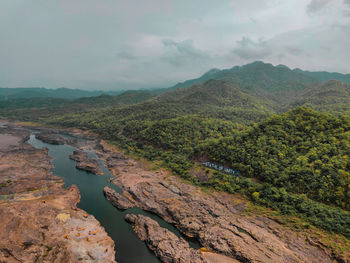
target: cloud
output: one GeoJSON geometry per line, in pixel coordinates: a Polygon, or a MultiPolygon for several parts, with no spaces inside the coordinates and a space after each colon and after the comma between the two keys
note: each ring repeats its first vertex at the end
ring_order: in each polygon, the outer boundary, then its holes
{"type": "MultiPolygon", "coordinates": [[[[331,0],[312,0],[307,6],[307,12],[310,16],[311,15],[314,13],[316,13],[323,9],[325,6],[331,2],[331,0]]],[[[347,1],[349,0],[344,0],[347,1]]]]}
{"type": "Polygon", "coordinates": [[[194,43],[193,40],[186,40],[179,42],[174,41],[170,39],[163,39],[162,42],[165,49],[165,52],[162,58],[164,60],[176,67],[183,66],[190,64],[192,65],[201,62],[201,61],[210,59],[209,55],[203,51],[199,49],[194,47],[194,43]]]}
{"type": "Polygon", "coordinates": [[[304,52],[300,47],[296,46],[287,46],[286,49],[286,51],[290,54],[294,56],[299,56],[303,54],[304,52]]]}
{"type": "Polygon", "coordinates": [[[139,0],[124,1],[120,0],[58,0],[46,1],[0,0],[0,86],[35,86],[101,89],[106,88],[122,89],[126,88],[167,87],[186,79],[197,77],[211,68],[228,68],[258,60],[312,70],[321,70],[349,72],[350,54],[348,50],[350,45],[350,0],[287,0],[253,0],[249,1],[233,0],[212,1],[208,0],[151,0],[141,7],[139,0]]]}
{"type": "Polygon", "coordinates": [[[136,57],[131,51],[123,50],[125,51],[121,51],[116,54],[117,57],[121,59],[129,60],[133,60],[137,58],[136,57]]]}
{"type": "Polygon", "coordinates": [[[349,17],[350,17],[350,0],[344,0],[345,9],[343,11],[344,16],[349,17]]]}
{"type": "Polygon", "coordinates": [[[237,41],[238,47],[233,50],[233,52],[243,59],[261,59],[265,58],[271,54],[271,51],[269,46],[267,42],[260,39],[257,41],[255,41],[247,37],[243,37],[241,40],[237,41]]]}
{"type": "Polygon", "coordinates": [[[164,47],[169,48],[175,48],[175,49],[180,55],[184,55],[188,56],[192,58],[200,58],[207,57],[205,53],[204,52],[200,50],[195,48],[193,40],[187,40],[180,42],[176,42],[172,40],[168,39],[163,39],[162,42],[164,46],[164,47]]]}

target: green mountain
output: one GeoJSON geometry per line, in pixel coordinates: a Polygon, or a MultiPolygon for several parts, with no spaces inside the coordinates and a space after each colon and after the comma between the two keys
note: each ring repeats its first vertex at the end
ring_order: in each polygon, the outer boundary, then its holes
{"type": "Polygon", "coordinates": [[[218,69],[212,69],[200,77],[195,79],[188,80],[177,84],[169,89],[187,88],[193,85],[205,82],[210,79],[222,80],[237,84],[238,84],[241,89],[246,90],[263,97],[277,101],[286,103],[298,95],[300,91],[306,89],[313,84],[318,84],[333,79],[345,82],[350,84],[350,74],[346,75],[338,73],[316,72],[303,71],[299,69],[292,70],[286,66],[282,65],[274,66],[271,64],[258,61],[242,66],[235,66],[229,69],[220,70],[218,69]]]}
{"type": "Polygon", "coordinates": [[[321,72],[316,72],[304,71],[300,69],[297,68],[292,71],[305,75],[309,76],[322,82],[326,82],[330,80],[337,80],[345,83],[349,83],[350,85],[350,74],[345,74],[337,73],[333,72],[333,73],[323,71],[321,72]]]}
{"type": "Polygon", "coordinates": [[[103,94],[112,95],[117,95],[123,92],[121,91],[90,91],[75,89],[60,88],[56,89],[51,89],[32,87],[26,88],[0,88],[0,100],[20,99],[29,98],[48,98],[75,99],[85,97],[99,96],[103,94]]]}
{"type": "Polygon", "coordinates": [[[350,165],[349,161],[350,145],[350,117],[345,115],[339,117],[315,111],[305,107],[299,107],[281,115],[275,115],[243,131],[234,133],[227,137],[208,140],[204,143],[195,147],[195,155],[197,159],[224,165],[240,171],[242,176],[233,176],[215,172],[211,175],[205,185],[215,186],[216,189],[234,193],[238,191],[252,197],[255,202],[280,210],[284,214],[301,215],[313,225],[342,234],[350,239],[350,201],[350,165]]]}
{"type": "MultiPolygon", "coordinates": [[[[109,116],[109,120],[108,126],[113,124],[121,128],[125,122],[138,120],[141,121],[151,121],[174,118],[186,115],[191,115],[195,114],[199,116],[216,118],[233,121],[241,124],[254,122],[262,119],[274,112],[275,103],[261,99],[240,89],[231,83],[223,81],[214,80],[210,80],[202,84],[196,85],[187,89],[181,89],[173,91],[169,91],[151,99],[141,103],[124,107],[110,107],[105,109],[99,110],[91,117],[89,113],[87,119],[93,118],[103,120],[103,116],[109,116]]],[[[104,126],[101,120],[100,126],[104,126]]],[[[98,120],[93,120],[99,122],[98,120]]]]}
{"type": "Polygon", "coordinates": [[[241,88],[238,84],[229,82],[227,81],[211,79],[203,83],[195,85],[189,88],[180,88],[174,91],[170,91],[162,94],[156,98],[159,101],[176,102],[188,104],[198,104],[210,105],[220,107],[232,106],[250,109],[259,109],[273,108],[275,102],[269,101],[265,101],[246,91],[241,89],[241,88]]]}
{"type": "Polygon", "coordinates": [[[30,120],[37,120],[38,118],[42,118],[65,114],[79,113],[83,113],[103,108],[112,107],[120,107],[141,102],[149,99],[155,96],[149,91],[128,91],[116,96],[104,95],[93,97],[88,97],[71,100],[67,99],[53,98],[26,98],[12,99],[0,101],[0,116],[7,118],[15,118],[30,120]]]}
{"type": "Polygon", "coordinates": [[[336,80],[331,80],[326,83],[315,85],[304,90],[297,95],[296,98],[287,105],[287,108],[293,108],[299,106],[305,106],[324,112],[328,112],[336,114],[346,114],[350,115],[350,85],[344,83],[336,80]]]}
{"type": "Polygon", "coordinates": [[[239,84],[240,88],[262,95],[273,98],[277,96],[273,96],[276,92],[292,90],[299,90],[304,88],[307,84],[319,82],[318,80],[300,73],[291,70],[285,66],[276,66],[258,61],[253,63],[242,66],[236,66],[229,69],[220,70],[216,69],[212,69],[200,77],[196,79],[189,80],[171,87],[170,89],[185,88],[195,84],[202,83],[209,79],[225,80],[226,81],[239,84]]]}
{"type": "Polygon", "coordinates": [[[289,191],[308,195],[312,199],[329,203],[333,203],[350,210],[350,192],[348,188],[350,181],[349,165],[350,139],[350,117],[337,117],[317,112],[305,107],[291,110],[284,114],[274,116],[243,132],[238,133],[231,137],[227,137],[204,147],[204,153],[213,161],[229,165],[239,170],[246,176],[253,177],[276,186],[285,188],[289,191]]]}

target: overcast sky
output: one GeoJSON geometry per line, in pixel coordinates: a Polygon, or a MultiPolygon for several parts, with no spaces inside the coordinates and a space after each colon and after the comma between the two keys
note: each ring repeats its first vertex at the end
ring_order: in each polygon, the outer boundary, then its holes
{"type": "Polygon", "coordinates": [[[199,76],[211,68],[227,68],[260,60],[274,64],[284,64],[292,68],[298,67],[302,69],[336,71],[350,74],[350,0],[189,0],[28,0],[0,0],[0,86],[5,87],[28,86],[59,87],[95,89],[133,89],[171,86],[177,82],[199,76]]]}

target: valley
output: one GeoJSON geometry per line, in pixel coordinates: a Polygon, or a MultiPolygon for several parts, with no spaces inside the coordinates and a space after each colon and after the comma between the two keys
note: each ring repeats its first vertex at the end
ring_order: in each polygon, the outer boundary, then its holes
{"type": "MultiPolygon", "coordinates": [[[[170,89],[127,92],[114,96],[106,95],[68,100],[59,98],[23,98],[0,101],[0,116],[6,120],[1,127],[2,157],[1,191],[14,188],[13,192],[4,195],[39,204],[51,205],[49,193],[34,190],[35,195],[21,188],[42,189],[42,183],[51,190],[52,198],[58,200],[70,189],[75,189],[74,196],[61,207],[72,219],[85,212],[91,214],[102,224],[105,240],[114,241],[117,262],[267,262],[349,262],[350,251],[349,170],[350,136],[350,85],[346,83],[346,75],[312,73],[258,62],[225,70],[211,70],[200,78],[181,83],[170,89]],[[18,174],[11,178],[7,176],[8,162],[14,167],[18,159],[12,159],[12,149],[27,149],[37,154],[21,156],[21,164],[30,162],[35,166],[41,167],[36,158],[46,159],[45,176],[51,176],[58,181],[48,183],[41,172],[34,176],[28,169],[30,183],[18,174]],[[49,162],[49,158],[58,147],[68,147],[64,159],[70,167],[66,174],[62,169],[60,177],[65,181],[58,180],[50,171],[57,161],[49,162]],[[39,149],[30,148],[25,142],[29,137],[28,129],[40,131],[35,140],[31,136],[30,142],[39,149]],[[96,199],[104,209],[95,209],[93,205],[96,199]],[[70,211],[69,205],[76,204],[78,210],[70,211]],[[343,81],[326,79],[335,76],[343,81]],[[134,256],[124,253],[132,250],[134,256]],[[45,203],[41,202],[45,193],[45,203]]],[[[54,246],[45,244],[36,237],[33,247],[40,258],[56,255],[58,260],[63,250],[58,250],[51,254],[45,247],[57,247],[56,242],[67,243],[66,239],[50,240],[54,246]]],[[[2,201],[4,206],[14,208],[18,201],[12,203],[6,198],[2,201]]],[[[15,247],[11,253],[1,250],[4,257],[18,256],[15,247]]],[[[114,257],[113,244],[108,247],[108,257],[114,257]]],[[[80,243],[88,251],[93,244],[80,243]]],[[[52,218],[61,213],[53,209],[52,218]]],[[[24,243],[15,237],[13,243],[24,243]]],[[[42,208],[33,205],[32,211],[42,208]]],[[[93,262],[92,257],[85,262],[93,262]]]]}
{"type": "Polygon", "coordinates": [[[11,145],[1,145],[0,154],[0,173],[1,177],[0,192],[0,219],[2,223],[0,229],[0,262],[88,262],[92,259],[104,262],[114,262],[114,243],[97,220],[83,210],[76,207],[81,197],[77,186],[72,186],[68,188],[63,188],[63,181],[51,172],[52,167],[47,149],[36,149],[27,143],[30,133],[19,126],[1,126],[0,131],[1,135],[14,138],[11,145]],[[88,231],[93,232],[90,236],[88,231]]]}

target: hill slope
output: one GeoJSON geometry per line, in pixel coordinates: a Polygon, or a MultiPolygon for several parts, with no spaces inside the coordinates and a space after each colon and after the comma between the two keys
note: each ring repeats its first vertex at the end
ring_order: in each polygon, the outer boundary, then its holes
{"type": "Polygon", "coordinates": [[[332,80],[325,83],[316,85],[311,87],[304,90],[298,94],[296,98],[289,103],[286,107],[289,108],[293,108],[299,106],[306,106],[315,109],[319,111],[332,113],[337,114],[346,114],[350,115],[350,85],[344,83],[336,80],[332,80]]]}
{"type": "Polygon", "coordinates": [[[338,73],[316,72],[303,71],[299,69],[292,70],[283,65],[274,66],[270,64],[259,61],[242,66],[236,66],[229,69],[220,70],[218,69],[213,69],[198,78],[179,83],[169,89],[187,88],[195,84],[202,83],[210,79],[223,80],[238,84],[241,89],[250,91],[266,98],[281,102],[286,103],[298,95],[299,92],[307,88],[312,84],[320,83],[334,79],[345,82],[350,83],[350,74],[346,75],[338,73]]]}
{"type": "MultiPolygon", "coordinates": [[[[121,127],[123,123],[136,120],[143,121],[151,121],[174,118],[186,115],[191,115],[195,114],[204,117],[210,117],[228,120],[243,124],[252,122],[263,119],[273,113],[275,104],[271,102],[267,102],[240,89],[235,85],[224,81],[211,80],[207,82],[187,89],[182,89],[167,92],[149,100],[141,103],[120,108],[112,107],[97,111],[93,115],[89,114],[81,118],[77,115],[72,118],[86,119],[86,123],[99,121],[102,126],[106,125],[99,120],[103,120],[107,115],[109,119],[108,126],[113,124],[117,127],[121,127]]],[[[72,116],[68,116],[66,120],[67,123],[72,116]]]]}
{"type": "Polygon", "coordinates": [[[202,153],[209,157],[213,161],[228,165],[239,170],[246,176],[253,177],[278,187],[283,187],[288,191],[307,195],[309,198],[327,203],[336,204],[341,207],[350,210],[350,175],[349,171],[350,135],[350,120],[349,116],[336,117],[326,114],[319,113],[308,108],[303,107],[294,109],[282,115],[272,117],[245,131],[209,144],[202,146],[202,153]]]}
{"type": "Polygon", "coordinates": [[[51,117],[58,115],[59,116],[63,114],[77,114],[108,107],[120,107],[141,102],[154,97],[152,93],[148,91],[128,91],[116,96],[102,95],[95,97],[86,97],[73,100],[54,98],[27,98],[13,99],[0,101],[0,116],[7,118],[16,118],[28,120],[37,120],[38,118],[51,117]]]}
{"type": "Polygon", "coordinates": [[[30,87],[26,88],[0,88],[0,100],[22,99],[31,98],[49,98],[72,99],[76,99],[84,97],[90,97],[99,96],[103,94],[113,95],[117,95],[123,92],[121,91],[91,91],[75,89],[60,88],[56,89],[49,89],[43,88],[30,87]]]}
{"type": "Polygon", "coordinates": [[[333,79],[333,80],[337,80],[342,82],[350,84],[350,74],[344,74],[333,72],[333,73],[322,71],[324,72],[316,72],[304,71],[300,69],[294,69],[293,71],[304,75],[309,76],[322,82],[326,82],[333,79]]]}

